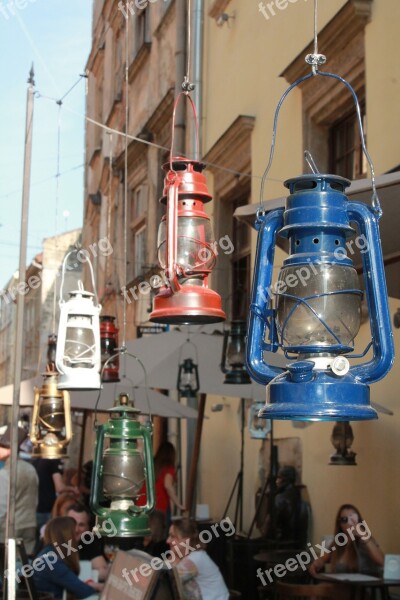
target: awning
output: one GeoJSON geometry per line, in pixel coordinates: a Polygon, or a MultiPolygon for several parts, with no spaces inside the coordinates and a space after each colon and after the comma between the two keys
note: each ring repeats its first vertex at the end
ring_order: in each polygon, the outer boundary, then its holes
{"type": "MultiPolygon", "coordinates": [[[[184,331],[176,330],[137,339],[127,343],[128,351],[141,359],[147,371],[147,385],[154,388],[176,390],[179,366],[185,358],[191,358],[198,366],[199,373],[200,393],[213,394],[218,396],[248,398],[265,402],[265,387],[254,383],[243,385],[224,384],[224,375],[220,368],[222,352],[223,336],[221,331],[216,330],[213,334],[208,333],[210,328],[188,328],[184,331]]],[[[268,352],[266,359],[270,365],[284,367],[288,361],[281,356],[268,352]]],[[[144,385],[143,371],[131,361],[133,370],[129,377],[135,376],[140,379],[136,380],[139,385],[144,385]]]]}
{"type": "MultiPolygon", "coordinates": [[[[400,237],[399,233],[400,215],[400,170],[376,177],[376,186],[383,214],[380,224],[381,240],[384,259],[388,291],[389,296],[400,298],[400,279],[398,275],[398,267],[396,263],[400,262],[400,237]]],[[[372,188],[371,179],[361,179],[352,182],[345,194],[351,199],[371,204],[372,188]]],[[[260,207],[258,203],[238,207],[234,214],[237,219],[246,223],[253,227],[257,211],[260,207]]],[[[287,196],[265,201],[261,205],[262,210],[269,211],[284,207],[287,196]]],[[[282,244],[283,240],[279,240],[279,246],[287,251],[287,247],[282,244]]]]}
{"type": "MultiPolygon", "coordinates": [[[[138,387],[131,385],[126,385],[126,381],[120,384],[103,384],[97,409],[101,411],[113,406],[115,397],[120,393],[128,393],[130,397],[134,399],[135,406],[144,414],[151,414],[157,416],[172,418],[184,418],[197,419],[197,410],[182,404],[155,390],[138,387]]],[[[98,396],[98,391],[70,391],[71,404],[71,408],[77,410],[81,409],[94,410],[98,396]]],[[[20,402],[20,406],[33,406],[34,400],[34,387],[41,387],[42,383],[42,377],[38,376],[21,382],[20,402]]],[[[13,396],[13,385],[8,385],[0,388],[0,405],[11,405],[13,396]]]]}

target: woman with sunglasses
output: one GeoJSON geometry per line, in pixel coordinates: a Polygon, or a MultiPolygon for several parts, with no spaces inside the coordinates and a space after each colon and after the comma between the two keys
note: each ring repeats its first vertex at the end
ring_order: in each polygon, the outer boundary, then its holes
{"type": "Polygon", "coordinates": [[[345,504],[340,507],[336,516],[334,538],[328,547],[330,551],[325,553],[312,563],[309,568],[309,573],[314,576],[323,569],[326,563],[330,563],[332,573],[347,573],[354,572],[381,576],[384,560],[384,555],[374,539],[367,525],[356,508],[350,504],[345,504]]]}

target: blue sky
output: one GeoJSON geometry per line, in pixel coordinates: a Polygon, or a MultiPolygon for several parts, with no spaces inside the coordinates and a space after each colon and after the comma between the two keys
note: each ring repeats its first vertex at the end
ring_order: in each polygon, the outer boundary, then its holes
{"type": "MultiPolygon", "coordinates": [[[[90,48],[92,0],[19,0],[12,10],[8,7],[12,0],[0,0],[0,45],[1,49],[0,70],[1,91],[0,96],[0,289],[4,288],[14,271],[18,269],[20,234],[24,139],[27,79],[32,61],[34,63],[36,90],[42,95],[57,99],[64,95],[84,71],[90,48]]],[[[55,101],[39,97],[35,98],[27,263],[41,250],[41,243],[44,238],[82,226],[83,209],[84,153],[84,121],[86,80],[82,79],[65,100],[61,109],[60,170],[58,200],[56,190],[58,106],[55,101]]]]}

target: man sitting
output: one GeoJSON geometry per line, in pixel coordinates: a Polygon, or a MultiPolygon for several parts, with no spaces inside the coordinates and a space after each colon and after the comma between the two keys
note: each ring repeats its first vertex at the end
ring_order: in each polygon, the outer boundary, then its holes
{"type": "Polygon", "coordinates": [[[91,533],[90,520],[91,522],[91,515],[86,507],[80,503],[75,503],[67,510],[67,516],[72,517],[76,523],[76,538],[80,540],[78,548],[80,561],[91,561],[91,566],[93,570],[97,570],[99,574],[98,581],[105,581],[108,573],[109,567],[104,555],[103,550],[102,540],[97,537],[97,535],[91,533]],[[85,535],[88,531],[92,535],[85,535]]]}

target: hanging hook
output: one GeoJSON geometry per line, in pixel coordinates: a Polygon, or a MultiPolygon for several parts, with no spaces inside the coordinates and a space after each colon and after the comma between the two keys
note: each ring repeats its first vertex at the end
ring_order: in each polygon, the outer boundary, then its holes
{"type": "Polygon", "coordinates": [[[305,150],[304,152],[304,156],[307,163],[311,171],[315,174],[319,174],[320,172],[316,165],[316,164],[311,154],[308,150],[305,150]]]}
{"type": "Polygon", "coordinates": [[[175,138],[175,125],[176,113],[177,107],[182,96],[187,98],[192,108],[195,127],[196,137],[196,155],[200,156],[199,131],[197,113],[196,108],[192,99],[189,94],[185,92],[181,92],[176,98],[173,110],[172,123],[172,134],[170,156],[170,171],[174,172],[173,165],[173,149],[175,138]]]}
{"type": "MultiPolygon", "coordinates": [[[[60,298],[59,302],[60,306],[64,304],[63,293],[64,282],[65,278],[65,274],[67,262],[70,256],[75,253],[78,254],[79,250],[75,249],[67,253],[63,261],[62,267],[62,271],[60,289],[60,298]]],[[[99,305],[99,302],[95,282],[93,267],[89,257],[87,257],[86,261],[89,266],[91,277],[94,298],[96,305],[99,305]]],[[[84,287],[82,282],[80,279],[78,282],[78,287],[80,291],[84,291],[84,287]]]]}
{"type": "Polygon", "coordinates": [[[312,74],[317,75],[319,66],[326,63],[326,56],[318,52],[318,0],[314,0],[314,52],[306,55],[305,60],[312,68],[312,74]]]}
{"type": "MultiPolygon", "coordinates": [[[[112,355],[107,359],[102,367],[100,374],[100,377],[102,381],[103,374],[109,362],[113,361],[117,356],[121,356],[126,359],[126,355],[136,360],[139,364],[143,371],[144,375],[144,385],[146,400],[147,401],[149,418],[151,421],[152,417],[152,414],[150,401],[148,393],[149,386],[148,383],[148,376],[147,371],[142,361],[135,355],[127,351],[126,347],[121,347],[112,355]]],[[[97,415],[98,405],[100,400],[101,394],[102,389],[100,388],[98,396],[95,403],[94,412],[94,428],[96,428],[97,422],[97,415]]],[[[136,389],[132,380],[126,376],[126,365],[124,361],[123,372],[120,380],[125,380],[131,383],[132,390],[136,389]]],[[[119,384],[115,384],[115,387],[119,384]]]]}

